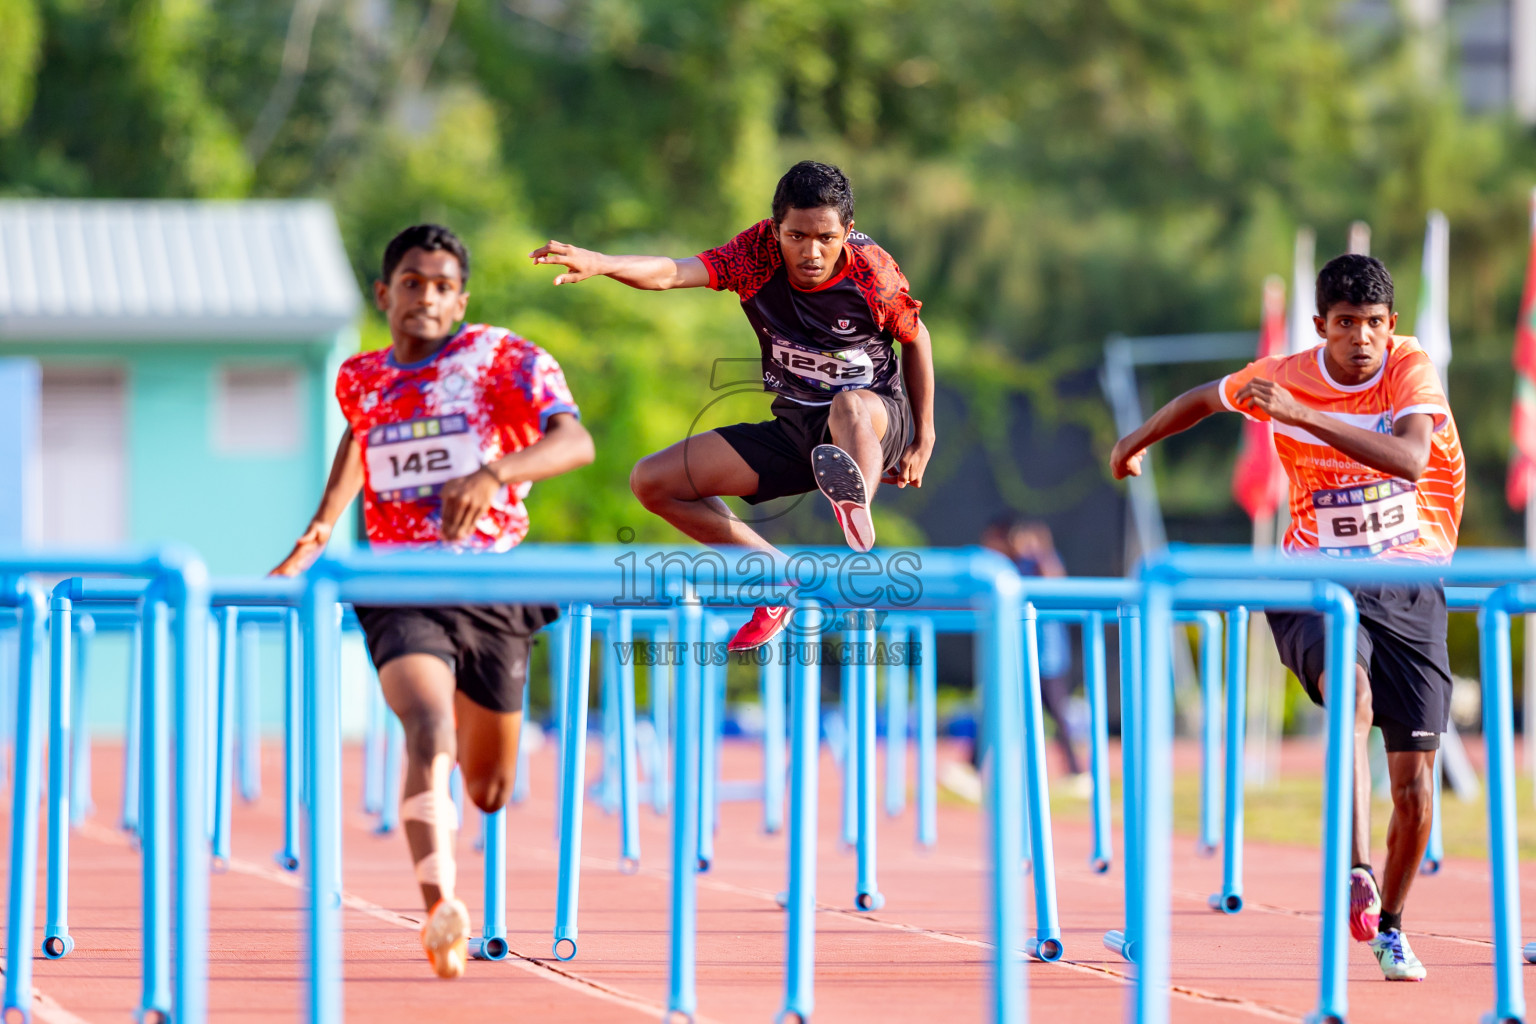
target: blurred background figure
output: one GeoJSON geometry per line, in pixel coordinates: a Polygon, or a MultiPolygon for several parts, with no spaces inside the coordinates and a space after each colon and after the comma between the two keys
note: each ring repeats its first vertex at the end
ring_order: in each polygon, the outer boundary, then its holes
{"type": "MultiPolygon", "coordinates": [[[[1075,681],[1072,675],[1072,656],[1067,627],[1061,621],[1042,621],[1037,624],[1037,649],[1042,703],[1054,726],[1054,738],[1066,769],[1065,787],[1073,793],[1086,796],[1091,789],[1091,780],[1073,742],[1082,716],[1073,714],[1071,702],[1075,681]]],[[[1069,575],[1056,549],[1049,527],[1044,522],[1029,520],[1011,512],[993,519],[983,530],[980,544],[1009,558],[1023,576],[1062,577],[1069,575]]],[[[947,766],[941,782],[955,794],[979,802],[981,793],[978,728],[969,763],[954,762],[947,766]]]]}

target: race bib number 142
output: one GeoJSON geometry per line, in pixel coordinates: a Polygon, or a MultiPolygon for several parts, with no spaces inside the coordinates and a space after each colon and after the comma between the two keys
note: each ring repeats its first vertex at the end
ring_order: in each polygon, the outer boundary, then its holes
{"type": "Polygon", "coordinates": [[[1313,492],[1312,498],[1317,522],[1319,548],[1322,553],[1336,557],[1368,557],[1413,541],[1420,535],[1416,490],[1412,484],[1401,480],[1386,480],[1372,485],[1313,492]]]}
{"type": "Polygon", "coordinates": [[[464,415],[450,415],[377,426],[369,431],[366,458],[369,483],[380,501],[418,500],[435,496],[446,481],[473,473],[481,464],[480,446],[464,415]]]}

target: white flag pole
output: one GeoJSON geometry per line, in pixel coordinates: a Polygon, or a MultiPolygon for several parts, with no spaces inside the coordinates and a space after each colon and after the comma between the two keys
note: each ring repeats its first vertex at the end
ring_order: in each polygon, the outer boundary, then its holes
{"type": "MultiPolygon", "coordinates": [[[[1526,769],[1536,783],[1536,614],[1526,614],[1525,619],[1525,630],[1523,668],[1524,693],[1523,698],[1523,741],[1526,769]]],[[[1525,512],[1525,542],[1528,555],[1536,554],[1536,480],[1532,480],[1527,468],[1527,500],[1525,512]]],[[[1536,189],[1533,188],[1530,209],[1530,222],[1532,237],[1536,239],[1536,189]]]]}
{"type": "Polygon", "coordinates": [[[1371,229],[1368,223],[1361,220],[1353,221],[1349,228],[1347,252],[1369,257],[1371,244],[1371,229]]]}

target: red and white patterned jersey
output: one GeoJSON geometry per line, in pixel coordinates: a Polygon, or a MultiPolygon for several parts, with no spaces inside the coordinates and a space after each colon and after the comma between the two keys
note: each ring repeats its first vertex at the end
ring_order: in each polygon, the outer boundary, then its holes
{"type": "MultiPolygon", "coordinates": [[[[551,416],[560,413],[580,414],[559,365],[545,350],[501,327],[466,323],[435,355],[416,364],[399,364],[391,348],[361,353],[346,360],[338,374],[335,395],[361,449],[366,474],[363,496],[367,537],[373,545],[441,545],[440,491],[443,484],[528,446],[541,438],[551,416]]],[[[519,543],[529,530],[529,519],[523,501],[532,485],[526,482],[502,488],[459,548],[504,552],[519,543]]]]}

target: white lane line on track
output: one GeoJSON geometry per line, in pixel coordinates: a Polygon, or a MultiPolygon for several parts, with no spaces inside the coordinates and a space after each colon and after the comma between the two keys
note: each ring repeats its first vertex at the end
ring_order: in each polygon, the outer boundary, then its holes
{"type": "MultiPolygon", "coordinates": [[[[868,913],[817,901],[817,912],[836,914],[843,918],[885,930],[917,935],[937,941],[990,951],[992,944],[966,936],[885,919],[868,913]]],[[[1175,997],[1203,1005],[1218,1004],[1265,1019],[1293,1023],[1304,1019],[1304,1014],[1285,1010],[1281,1007],[1183,985],[1171,985],[1170,990],[1175,997]]],[[[702,888],[765,900],[778,906],[776,893],[753,887],[743,886],[713,878],[698,877],[698,885],[702,888]]],[[[1063,959],[1050,966],[1101,977],[1109,977],[1124,985],[1133,981],[1130,975],[1107,968],[1063,959]]],[[[514,844],[526,852],[553,859],[553,852],[514,844]]],[[[640,874],[669,878],[670,874],[653,869],[641,869],[640,874]]],[[[604,860],[600,865],[611,868],[613,862],[604,860]]],[[[600,859],[583,856],[583,863],[600,859]]]]}
{"type": "MultiPolygon", "coordinates": [[[[646,1014],[653,1020],[665,1014],[665,1007],[638,996],[590,979],[545,960],[531,957],[509,948],[508,957],[503,961],[525,972],[594,998],[646,1014]]],[[[226,866],[229,871],[269,881],[297,891],[306,889],[305,876],[302,872],[294,873],[232,857],[226,866]]],[[[419,932],[422,922],[343,890],[341,898],[343,906],[394,926],[419,932]]],[[[87,821],[78,828],[77,834],[103,842],[127,846],[126,836],[87,821]]],[[[57,1008],[64,1016],[51,1019],[38,1018],[48,1024],[89,1024],[57,1008]]],[[[694,1016],[698,1024],[715,1024],[705,1017],[694,1016]]]]}

